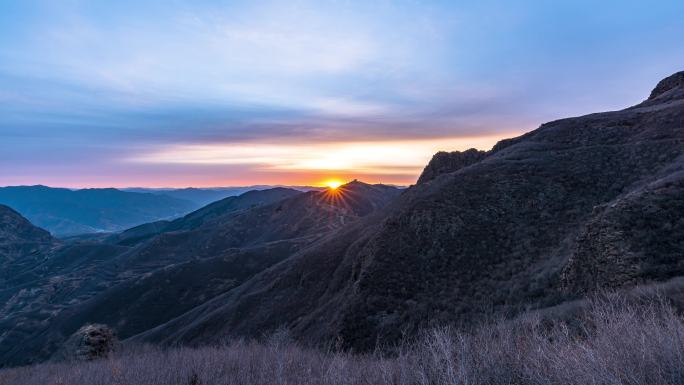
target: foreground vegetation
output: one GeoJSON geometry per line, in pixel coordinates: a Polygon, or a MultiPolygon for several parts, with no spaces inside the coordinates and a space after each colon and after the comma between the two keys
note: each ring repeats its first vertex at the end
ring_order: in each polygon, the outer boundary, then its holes
{"type": "Polygon", "coordinates": [[[298,384],[529,384],[684,384],[684,319],[663,301],[636,302],[613,298],[593,302],[582,322],[542,321],[539,317],[531,316],[513,321],[498,322],[468,333],[444,329],[433,330],[389,357],[378,354],[362,355],[306,349],[278,338],[260,343],[237,341],[219,347],[183,348],[161,350],[149,347],[116,354],[108,358],[90,362],[52,363],[0,371],[0,384],[25,385],[159,385],[298,384]]]}

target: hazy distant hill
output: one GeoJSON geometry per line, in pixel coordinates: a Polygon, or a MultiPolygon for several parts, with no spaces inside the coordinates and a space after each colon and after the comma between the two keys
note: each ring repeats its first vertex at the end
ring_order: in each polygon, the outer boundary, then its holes
{"type": "Polygon", "coordinates": [[[321,188],[309,186],[280,186],[256,185],[254,186],[232,187],[198,188],[183,188],[179,189],[165,188],[161,189],[147,188],[128,188],[120,189],[123,191],[149,193],[168,196],[180,199],[191,201],[201,206],[232,196],[237,196],[249,191],[264,190],[280,187],[284,187],[302,191],[322,190],[321,188]]]}
{"type": "Polygon", "coordinates": [[[117,243],[132,244],[151,237],[160,233],[179,230],[190,230],[198,228],[208,221],[239,211],[270,204],[302,193],[301,191],[287,188],[271,188],[273,189],[248,191],[237,196],[231,196],[212,203],[200,209],[172,221],[160,221],[148,223],[129,229],[109,237],[107,241],[117,243]]]}
{"type": "Polygon", "coordinates": [[[56,236],[62,236],[107,231],[119,231],[139,224],[166,218],[174,218],[200,207],[193,202],[156,194],[126,192],[111,188],[74,190],[41,186],[13,186],[0,188],[0,203],[10,206],[27,218],[34,224],[47,230],[56,236]]]}

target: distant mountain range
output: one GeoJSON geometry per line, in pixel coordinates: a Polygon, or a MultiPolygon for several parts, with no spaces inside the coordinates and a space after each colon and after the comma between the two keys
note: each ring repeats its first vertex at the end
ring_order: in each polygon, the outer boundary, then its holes
{"type": "MultiPolygon", "coordinates": [[[[103,232],[116,232],[141,224],[164,219],[174,219],[212,202],[231,196],[239,195],[247,191],[268,189],[272,186],[233,187],[204,189],[193,188],[177,189],[155,189],[135,188],[129,189],[97,188],[74,190],[63,188],[39,186],[12,186],[0,188],[0,203],[11,207],[27,218],[33,223],[51,232],[54,236],[61,237],[103,232]]],[[[303,191],[320,190],[320,188],[302,186],[296,188],[303,191]]]]}
{"type": "Polygon", "coordinates": [[[298,343],[363,351],[393,344],[434,325],[471,325],[488,316],[512,316],[532,311],[551,316],[597,290],[630,288],[640,284],[667,283],[675,305],[684,303],[684,123],[684,71],[660,81],[647,100],[627,109],[553,121],[517,138],[502,140],[489,151],[441,152],[426,167],[417,184],[405,190],[355,181],[334,190],[304,192],[282,188],[250,192],[220,201],[175,220],[156,221],[115,234],[87,240],[57,240],[8,207],[0,207],[0,365],[18,365],[48,359],[81,325],[100,322],[116,329],[125,343],[208,344],[227,336],[259,337],[285,327],[298,343]]]}
{"type": "Polygon", "coordinates": [[[279,187],[291,188],[302,191],[321,191],[323,187],[305,186],[263,185],[255,185],[251,186],[231,187],[197,188],[181,188],[177,189],[171,188],[122,188],[121,191],[144,193],[149,193],[168,196],[179,199],[190,201],[196,203],[200,207],[227,197],[239,195],[249,191],[258,190],[264,190],[279,187]]]}
{"type": "Polygon", "coordinates": [[[56,236],[64,236],[87,233],[119,231],[143,223],[161,219],[178,217],[195,209],[200,206],[192,202],[162,195],[126,192],[111,188],[74,190],[41,186],[15,186],[0,188],[0,203],[11,207],[37,225],[46,229],[56,236]]]}
{"type": "Polygon", "coordinates": [[[283,188],[247,192],[237,197],[229,197],[173,221],[147,224],[95,241],[59,241],[33,226],[9,208],[4,208],[11,216],[5,221],[20,224],[22,234],[35,234],[22,243],[45,245],[31,252],[25,263],[13,264],[20,253],[4,256],[13,269],[0,272],[0,315],[0,362],[19,363],[45,358],[86,319],[101,319],[108,324],[116,323],[120,336],[127,337],[145,331],[187,311],[218,295],[234,288],[257,273],[279,262],[306,246],[344,226],[379,209],[397,196],[402,191],[394,187],[353,182],[334,190],[304,192],[283,188]]]}

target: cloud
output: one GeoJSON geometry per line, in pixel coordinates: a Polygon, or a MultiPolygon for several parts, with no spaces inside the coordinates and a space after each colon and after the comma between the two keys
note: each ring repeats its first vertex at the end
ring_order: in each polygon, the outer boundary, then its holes
{"type": "Polygon", "coordinates": [[[434,139],[339,142],[319,142],[294,144],[290,143],[274,143],[246,142],[240,143],[175,145],[136,155],[127,159],[128,162],[137,163],[166,164],[221,165],[242,165],[248,168],[273,171],[324,172],[362,172],[378,175],[387,174],[397,174],[397,169],[409,179],[417,175],[434,153],[441,150],[463,150],[474,147],[482,149],[489,149],[502,137],[499,135],[472,137],[453,137],[434,139]]]}

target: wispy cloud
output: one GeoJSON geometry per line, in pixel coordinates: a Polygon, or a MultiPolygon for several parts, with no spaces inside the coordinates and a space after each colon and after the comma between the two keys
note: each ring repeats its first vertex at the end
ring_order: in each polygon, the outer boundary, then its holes
{"type": "Polygon", "coordinates": [[[433,154],[438,151],[449,150],[464,150],[472,147],[489,149],[500,139],[500,135],[471,137],[451,137],[434,139],[303,143],[298,144],[246,142],[241,143],[176,145],[136,155],[126,160],[133,163],[213,165],[241,165],[247,168],[272,171],[329,173],[340,172],[351,174],[358,172],[375,175],[392,174],[396,175],[399,169],[407,181],[414,179],[433,154]]]}

